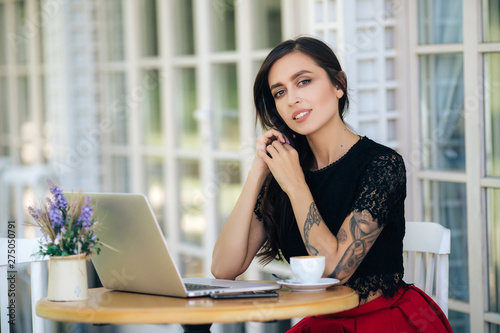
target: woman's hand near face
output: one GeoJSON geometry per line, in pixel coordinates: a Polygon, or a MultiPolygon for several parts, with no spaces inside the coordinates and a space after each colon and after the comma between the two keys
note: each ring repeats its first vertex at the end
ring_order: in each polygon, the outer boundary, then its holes
{"type": "Polygon", "coordinates": [[[294,191],[296,191],[307,188],[304,175],[300,163],[298,153],[292,146],[287,143],[282,143],[277,140],[274,141],[263,149],[260,146],[257,150],[258,156],[264,161],[283,191],[289,195],[294,191]]]}
{"type": "Polygon", "coordinates": [[[258,151],[265,151],[268,145],[270,145],[274,142],[279,142],[284,143],[288,141],[286,137],[280,132],[274,128],[272,128],[261,135],[257,138],[256,143],[256,150],[257,152],[255,156],[254,162],[252,167],[255,171],[265,173],[266,177],[270,170],[266,162],[264,161],[258,151]]]}

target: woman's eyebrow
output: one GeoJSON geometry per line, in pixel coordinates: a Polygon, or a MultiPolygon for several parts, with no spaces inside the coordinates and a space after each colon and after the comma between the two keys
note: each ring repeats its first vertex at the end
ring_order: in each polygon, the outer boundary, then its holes
{"type": "MultiPolygon", "coordinates": [[[[306,70],[302,70],[297,72],[292,75],[291,74],[290,81],[292,81],[294,80],[298,77],[304,74],[309,73],[313,73],[310,71],[306,70]]],[[[272,90],[277,87],[281,86],[282,84],[278,82],[279,83],[273,84],[274,85],[270,86],[270,90],[272,90]]]]}

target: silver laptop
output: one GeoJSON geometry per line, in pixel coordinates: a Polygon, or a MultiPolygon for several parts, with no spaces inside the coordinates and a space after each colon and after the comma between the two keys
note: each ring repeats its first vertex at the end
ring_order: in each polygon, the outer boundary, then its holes
{"type": "Polygon", "coordinates": [[[232,293],[280,289],[280,285],[251,282],[226,280],[206,278],[182,278],[169,250],[153,211],[146,197],[142,194],[121,194],[89,193],[95,207],[94,218],[99,221],[98,234],[99,240],[107,246],[101,246],[101,254],[90,256],[103,286],[108,289],[180,297],[190,297],[205,296],[217,293],[232,293]]]}

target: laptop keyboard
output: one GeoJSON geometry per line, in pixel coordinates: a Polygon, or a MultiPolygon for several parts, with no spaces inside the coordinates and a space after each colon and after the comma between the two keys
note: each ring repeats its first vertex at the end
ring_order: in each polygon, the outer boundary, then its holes
{"type": "Polygon", "coordinates": [[[227,288],[229,287],[219,286],[207,285],[199,284],[185,283],[185,286],[188,291],[202,290],[211,289],[220,289],[227,288]]]}

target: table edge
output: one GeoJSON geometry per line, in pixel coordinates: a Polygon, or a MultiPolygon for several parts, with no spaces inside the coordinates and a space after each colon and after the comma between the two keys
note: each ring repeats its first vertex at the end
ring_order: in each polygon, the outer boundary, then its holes
{"type": "Polygon", "coordinates": [[[340,298],[343,300],[343,305],[340,310],[336,307],[331,305],[330,300],[320,300],[314,304],[315,309],[305,310],[294,304],[287,305],[283,304],[277,307],[272,303],[257,309],[245,309],[243,310],[238,308],[221,310],[216,308],[199,308],[199,316],[193,317],[193,312],[186,308],[186,311],[178,310],[173,314],[169,314],[165,312],[133,310],[120,312],[112,311],[97,311],[93,309],[82,309],[77,312],[69,310],[54,309],[50,309],[44,306],[43,302],[51,302],[42,297],[36,304],[36,315],[42,318],[56,321],[82,323],[105,324],[119,325],[128,324],[206,324],[207,320],[202,319],[210,316],[210,318],[214,317],[213,322],[227,324],[227,323],[248,322],[261,322],[277,320],[282,320],[300,317],[305,317],[315,315],[322,315],[351,309],[359,305],[359,300],[358,295],[352,288],[350,293],[340,298]]]}

